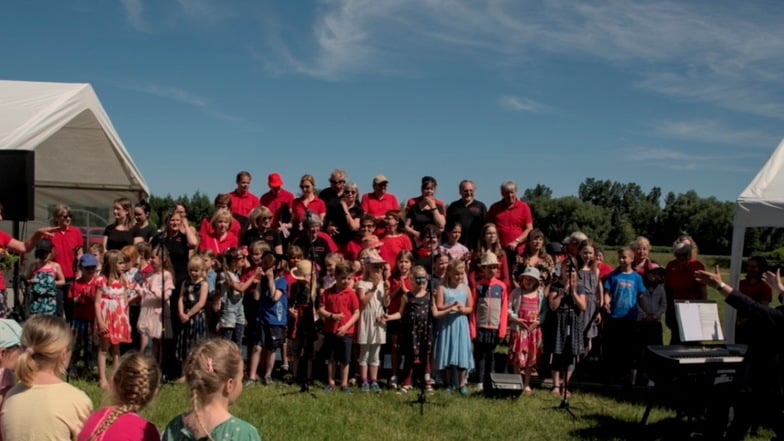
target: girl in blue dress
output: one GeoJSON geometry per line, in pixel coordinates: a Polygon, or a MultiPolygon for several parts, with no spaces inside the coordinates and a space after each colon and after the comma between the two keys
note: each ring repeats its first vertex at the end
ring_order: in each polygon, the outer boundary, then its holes
{"type": "Polygon", "coordinates": [[[443,375],[448,393],[456,389],[464,396],[469,394],[466,384],[467,371],[474,368],[473,354],[471,346],[469,324],[468,317],[473,309],[473,300],[468,287],[464,282],[465,278],[465,263],[461,260],[453,260],[448,264],[444,283],[439,286],[436,291],[434,316],[437,320],[437,335],[435,347],[435,369],[444,370],[443,375]]]}

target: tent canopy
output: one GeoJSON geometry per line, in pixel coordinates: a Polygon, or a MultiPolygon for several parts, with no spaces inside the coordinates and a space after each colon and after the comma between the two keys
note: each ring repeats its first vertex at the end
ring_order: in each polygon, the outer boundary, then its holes
{"type": "Polygon", "coordinates": [[[74,207],[104,207],[110,210],[113,200],[124,196],[134,201],[149,195],[148,186],[119,137],[90,84],[30,82],[0,80],[0,149],[35,150],[35,224],[46,224],[51,206],[62,203],[74,207]]]}
{"type": "MultiPolygon", "coordinates": [[[[784,140],[782,140],[771,156],[759,171],[755,177],[737,199],[734,210],[733,230],[730,278],[732,286],[737,288],[743,256],[744,237],[746,228],[755,227],[784,227],[784,140]]],[[[735,309],[727,307],[727,315],[725,325],[725,333],[730,340],[734,340],[735,309]]]]}

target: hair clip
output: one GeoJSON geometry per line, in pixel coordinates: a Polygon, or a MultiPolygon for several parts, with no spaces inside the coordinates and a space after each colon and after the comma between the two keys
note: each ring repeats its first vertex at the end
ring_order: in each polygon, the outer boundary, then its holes
{"type": "Polygon", "coordinates": [[[34,355],[35,353],[34,349],[31,347],[27,347],[26,346],[25,351],[28,355],[34,355]]]}
{"type": "Polygon", "coordinates": [[[206,359],[207,369],[208,372],[210,373],[214,373],[213,360],[211,357],[206,359]]]}

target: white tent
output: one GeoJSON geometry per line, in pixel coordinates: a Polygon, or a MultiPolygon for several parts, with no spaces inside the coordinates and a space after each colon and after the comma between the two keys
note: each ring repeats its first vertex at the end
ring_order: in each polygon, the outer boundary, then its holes
{"type": "Polygon", "coordinates": [[[124,146],[90,84],[0,81],[0,149],[35,150],[35,220],[28,229],[48,224],[51,207],[62,202],[82,213],[82,219],[89,219],[88,224],[99,225],[109,219],[102,219],[110,211],[114,199],[125,197],[135,201],[149,194],[148,186],[124,146]],[[95,208],[102,208],[104,215],[92,214],[95,208]]]}
{"type": "MultiPolygon", "coordinates": [[[[743,255],[744,237],[746,228],[755,227],[784,227],[784,141],[783,139],[770,157],[751,182],[736,200],[734,213],[730,277],[731,285],[737,287],[743,255]]],[[[725,334],[730,341],[734,341],[735,310],[728,306],[725,324],[725,334]]]]}

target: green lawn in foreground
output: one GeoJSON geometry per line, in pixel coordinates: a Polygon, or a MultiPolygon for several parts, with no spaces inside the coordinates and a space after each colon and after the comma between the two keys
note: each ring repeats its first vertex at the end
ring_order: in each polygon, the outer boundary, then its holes
{"type": "MultiPolygon", "coordinates": [[[[645,428],[638,425],[645,407],[644,402],[621,400],[601,394],[576,391],[569,402],[578,418],[574,419],[562,410],[557,410],[561,398],[550,395],[548,390],[538,389],[534,395],[511,400],[488,399],[477,395],[466,397],[437,391],[427,399],[437,405],[426,405],[421,417],[419,405],[410,406],[409,401],[417,399],[417,394],[399,395],[387,390],[380,394],[361,394],[355,389],[351,395],[335,392],[327,394],[318,389],[311,394],[300,394],[295,386],[276,385],[271,387],[257,386],[246,389],[239,400],[231,409],[232,413],[256,426],[264,440],[366,440],[371,441],[394,440],[552,440],[575,439],[615,440],[638,439],[662,440],[683,439],[697,426],[675,420],[673,411],[655,407],[645,428]]],[[[188,408],[184,385],[179,384],[164,385],[154,403],[142,413],[162,430],[170,419],[188,408]]],[[[102,394],[95,384],[76,382],[76,386],[86,391],[97,405],[102,402],[102,394]]],[[[751,439],[768,439],[771,433],[763,432],[766,436],[751,439]]]]}

